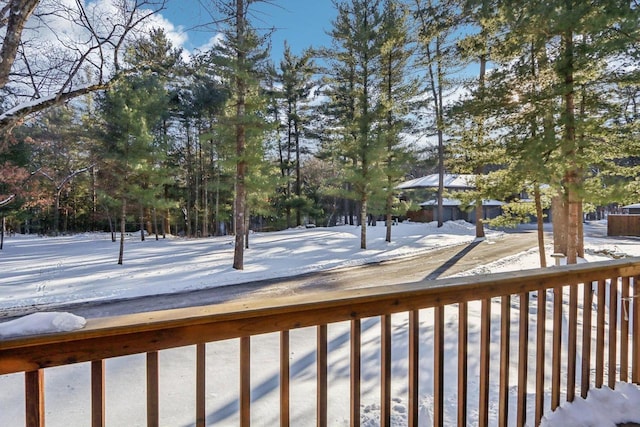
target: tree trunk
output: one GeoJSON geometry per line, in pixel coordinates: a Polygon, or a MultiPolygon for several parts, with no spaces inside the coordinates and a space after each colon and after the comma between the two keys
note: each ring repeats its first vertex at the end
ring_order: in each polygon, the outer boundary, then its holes
{"type": "MultiPolygon", "coordinates": [[[[385,242],[391,242],[392,226],[392,220],[393,198],[393,193],[389,192],[387,196],[386,205],[386,235],[385,242]]],[[[392,189],[392,181],[391,177],[388,177],[388,187],[392,189]]]]}
{"type": "Polygon", "coordinates": [[[570,187],[568,190],[569,194],[568,211],[567,243],[567,264],[577,264],[578,248],[578,231],[580,227],[579,224],[581,222],[580,213],[580,202],[578,199],[577,193],[575,189],[570,187]]]}
{"type": "Polygon", "coordinates": [[[295,141],[296,159],[295,171],[296,173],[296,190],[295,188],[297,199],[298,197],[296,212],[296,223],[298,227],[302,225],[300,200],[301,195],[301,178],[300,155],[300,149],[299,134],[298,123],[297,118],[294,122],[295,141]]]}
{"type": "Polygon", "coordinates": [[[484,216],[484,211],[480,194],[478,194],[478,200],[476,200],[475,204],[476,228],[475,226],[476,232],[476,238],[485,238],[483,218],[484,216]]]}
{"type": "Polygon", "coordinates": [[[4,249],[3,248],[4,239],[6,227],[6,219],[4,215],[3,214],[0,226],[0,250],[4,249]]]}
{"type": "Polygon", "coordinates": [[[163,234],[163,238],[166,238],[166,234],[171,234],[170,214],[170,210],[168,208],[164,219],[163,234]]]}
{"type": "Polygon", "coordinates": [[[247,212],[245,212],[245,249],[249,249],[249,242],[250,226],[249,224],[250,220],[250,216],[247,208],[247,212]]]}
{"type": "Polygon", "coordinates": [[[534,190],[534,197],[536,209],[537,225],[537,230],[538,244],[540,260],[540,266],[545,269],[546,266],[546,258],[544,236],[544,225],[543,210],[542,206],[540,188],[536,183],[534,190]]]}
{"type": "Polygon", "coordinates": [[[583,204],[581,200],[578,206],[578,225],[577,248],[577,256],[583,258],[584,258],[585,254],[584,243],[584,221],[583,204]]]}
{"type": "MultiPolygon", "coordinates": [[[[241,74],[245,71],[241,71],[236,75],[236,93],[237,97],[236,114],[236,154],[238,158],[236,166],[235,233],[235,243],[233,268],[239,270],[243,270],[244,241],[245,233],[245,222],[246,200],[245,178],[247,167],[245,156],[245,145],[246,141],[245,126],[243,122],[245,114],[245,107],[246,86],[245,77],[241,74]]],[[[244,0],[236,0],[236,13],[237,59],[239,68],[243,70],[246,53],[241,49],[244,45],[246,18],[245,13],[244,0]]]]}
{"type": "Polygon", "coordinates": [[[561,61],[560,73],[563,78],[564,88],[564,103],[563,120],[564,124],[563,155],[568,168],[565,173],[564,178],[568,213],[567,218],[567,264],[576,264],[577,260],[580,207],[581,201],[578,194],[578,188],[580,179],[577,161],[575,103],[574,96],[574,34],[573,29],[568,27],[562,35],[563,51],[561,61]]]}
{"type": "Polygon", "coordinates": [[[552,217],[553,229],[554,253],[560,253],[566,256],[568,252],[567,241],[567,221],[568,217],[567,202],[566,204],[564,194],[560,191],[558,195],[553,198],[552,203],[552,217]]]}
{"type": "Polygon", "coordinates": [[[0,54],[1,61],[0,62],[0,88],[4,88],[9,81],[11,70],[19,48],[21,44],[22,33],[29,18],[32,14],[39,2],[38,0],[23,0],[19,1],[7,1],[3,2],[3,8],[10,6],[8,16],[5,16],[5,11],[3,10],[3,18],[7,20],[1,26],[5,29],[0,54]]]}
{"type": "Polygon", "coordinates": [[[153,210],[153,231],[155,235],[155,240],[158,241],[159,239],[157,214],[157,210],[155,207],[153,210]]]}
{"type": "Polygon", "coordinates": [[[60,206],[61,188],[57,188],[56,191],[55,198],[54,219],[54,233],[56,236],[60,234],[60,225],[59,227],[60,219],[60,206]]]}
{"type": "Polygon", "coordinates": [[[140,210],[140,216],[139,220],[140,234],[141,241],[145,241],[145,228],[144,213],[144,209],[141,205],[140,210]]]}
{"type": "Polygon", "coordinates": [[[361,249],[366,249],[367,247],[367,204],[368,202],[366,193],[362,195],[361,202],[360,223],[361,221],[361,249]]]}
{"type": "Polygon", "coordinates": [[[118,262],[119,266],[123,264],[124,244],[125,235],[126,221],[126,201],[122,200],[121,220],[120,235],[120,242],[118,262]]]}
{"type": "MultiPolygon", "coordinates": [[[[476,188],[478,195],[475,205],[476,227],[476,238],[485,238],[483,218],[484,220],[484,212],[482,203],[482,199],[480,191],[480,187],[478,183],[478,179],[476,179],[476,188]]],[[[485,93],[485,79],[486,73],[487,55],[483,53],[480,57],[479,86],[482,101],[484,101],[485,93]]],[[[478,124],[479,130],[478,134],[480,139],[477,142],[481,147],[484,143],[483,139],[484,137],[484,123],[482,122],[478,124]]],[[[483,165],[478,165],[475,170],[476,175],[479,176],[483,171],[483,165]]]]}

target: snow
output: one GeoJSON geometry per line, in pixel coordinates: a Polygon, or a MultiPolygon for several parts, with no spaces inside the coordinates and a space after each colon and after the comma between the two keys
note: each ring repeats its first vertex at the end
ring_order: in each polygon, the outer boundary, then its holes
{"type": "Polygon", "coordinates": [[[45,334],[59,332],[68,332],[83,328],[87,321],[82,317],[70,313],[62,312],[38,312],[5,322],[0,323],[0,339],[4,339],[14,337],[28,335],[45,334]]]}
{"type": "MultiPolygon", "coordinates": [[[[157,241],[151,236],[143,243],[135,233],[126,241],[124,266],[116,265],[118,247],[104,234],[87,234],[52,238],[21,236],[6,238],[4,251],[0,252],[0,313],[37,310],[44,311],[0,324],[0,339],[18,335],[67,331],[82,327],[85,320],[72,314],[52,312],[59,303],[109,300],[208,288],[429,253],[435,248],[473,242],[475,225],[451,221],[438,229],[435,224],[403,223],[393,227],[393,243],[384,242],[385,226],[368,227],[368,250],[359,250],[360,229],[352,226],[286,230],[279,233],[252,233],[243,271],[232,270],[233,242],[231,236],[196,240],[172,237],[157,241]]],[[[544,426],[606,426],[621,422],[640,421],[640,392],[635,385],[618,384],[615,389],[592,390],[586,400],[565,404],[544,419],[544,426]]],[[[145,355],[137,355],[106,360],[106,424],[145,426],[145,355]]],[[[45,370],[47,426],[86,425],[90,412],[90,370],[88,364],[78,364],[45,370]]],[[[209,424],[238,426],[238,341],[231,340],[207,344],[207,411],[209,424]]],[[[190,347],[161,351],[161,425],[193,426],[195,349],[190,347]]],[[[252,426],[278,425],[279,334],[268,334],[252,337],[252,426]]],[[[291,330],[291,415],[293,426],[315,425],[315,328],[291,330]]],[[[349,324],[329,325],[329,425],[348,425],[349,400],[331,397],[349,395],[349,324]]],[[[380,320],[373,318],[362,321],[362,426],[379,426],[379,356],[380,320]]],[[[393,315],[394,330],[392,358],[393,379],[392,426],[407,426],[406,371],[407,315],[393,315]]],[[[640,240],[629,238],[605,238],[606,222],[586,224],[586,262],[625,256],[640,256],[640,240]]],[[[24,425],[24,378],[18,374],[0,376],[0,425],[10,427],[24,425]]],[[[538,266],[538,252],[534,249],[462,273],[466,275],[533,268],[538,266]]],[[[480,317],[479,304],[469,303],[469,367],[477,366],[480,317]]],[[[421,363],[431,366],[433,353],[431,331],[434,316],[421,316],[421,363]]],[[[429,377],[420,379],[420,425],[431,425],[432,382],[429,377]]],[[[457,337],[445,334],[445,378],[454,378],[457,367],[457,337]]],[[[455,384],[445,384],[445,424],[455,424],[457,405],[455,384]]],[[[476,425],[478,379],[469,374],[469,424],[476,425]]],[[[497,419],[497,390],[490,390],[490,424],[497,419]]],[[[456,324],[457,309],[445,308],[445,324],[456,324]]],[[[502,232],[488,231],[485,245],[504,237],[502,232]]],[[[513,297],[512,320],[517,323],[519,300],[513,297]]],[[[515,389],[511,386],[510,413],[515,414],[515,389]]],[[[499,368],[496,360],[491,361],[492,374],[499,368]]],[[[528,408],[528,422],[532,424],[532,408],[528,408]]],[[[530,309],[536,310],[536,301],[532,298],[530,309]]]]}

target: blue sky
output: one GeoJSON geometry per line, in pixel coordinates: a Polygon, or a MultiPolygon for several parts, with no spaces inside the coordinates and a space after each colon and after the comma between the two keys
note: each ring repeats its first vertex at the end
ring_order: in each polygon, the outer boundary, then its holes
{"type": "MultiPolygon", "coordinates": [[[[255,27],[262,28],[275,28],[276,30],[272,36],[272,57],[277,64],[281,60],[285,39],[289,43],[294,53],[299,54],[304,49],[311,46],[317,47],[329,45],[330,39],[325,32],[331,29],[331,23],[336,14],[331,0],[273,0],[271,4],[257,4],[252,6],[253,13],[252,22],[255,27]]],[[[205,8],[201,6],[201,2],[207,4],[209,0],[169,0],[167,10],[163,11],[162,15],[177,27],[181,27],[188,35],[188,39],[184,46],[187,50],[191,51],[206,44],[215,34],[214,28],[198,27],[212,21],[211,17],[205,8]]]]}

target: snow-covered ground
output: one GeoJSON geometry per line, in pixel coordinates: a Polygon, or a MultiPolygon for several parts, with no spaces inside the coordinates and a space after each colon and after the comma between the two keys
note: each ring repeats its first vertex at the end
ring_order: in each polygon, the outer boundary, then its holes
{"type": "MultiPolygon", "coordinates": [[[[60,303],[122,298],[206,288],[383,260],[425,253],[435,248],[474,241],[474,228],[470,224],[451,222],[439,229],[433,224],[402,224],[393,227],[393,244],[384,242],[384,226],[368,228],[368,251],[359,250],[359,227],[344,227],[289,230],[275,233],[256,233],[251,236],[251,249],[245,254],[245,271],[232,270],[233,242],[229,237],[194,240],[171,238],[141,242],[136,234],[126,242],[124,266],[116,265],[118,247],[105,234],[90,234],[53,238],[17,236],[5,240],[5,248],[0,254],[0,312],[19,307],[51,308],[60,303]]],[[[579,400],[571,405],[566,404],[545,420],[549,426],[603,426],[625,421],[640,421],[640,393],[636,387],[622,384],[614,391],[606,389],[591,392],[586,403],[579,400]]],[[[107,360],[107,425],[145,426],[144,355],[107,360]]],[[[79,364],[46,370],[46,417],[48,426],[85,426],[89,419],[89,365],[79,364]]],[[[195,349],[183,348],[161,352],[161,425],[172,426],[193,426],[195,349]]],[[[232,340],[208,344],[208,422],[224,426],[237,425],[238,342],[232,340]]],[[[252,338],[252,426],[278,426],[278,335],[269,334],[252,338]]],[[[315,425],[315,328],[291,331],[291,390],[292,426],[315,425]]],[[[337,324],[329,326],[329,424],[335,426],[348,425],[348,400],[349,374],[349,325],[337,324]]],[[[379,319],[365,319],[363,323],[362,426],[379,425],[379,319]]],[[[394,315],[393,384],[393,425],[406,425],[406,315],[394,315]]],[[[640,256],[640,241],[636,239],[614,239],[602,237],[603,222],[586,225],[586,261],[604,260],[614,256],[640,256]]],[[[24,426],[23,379],[21,375],[0,375],[0,427],[24,426]]],[[[0,325],[0,336],[43,329],[64,330],[82,327],[84,321],[70,314],[49,314],[0,325]]],[[[535,249],[464,273],[475,274],[537,267],[538,255],[535,249]]],[[[474,345],[478,342],[480,313],[477,306],[469,305],[470,335],[470,392],[476,389],[474,345]]],[[[432,353],[430,331],[433,318],[426,313],[421,319],[421,362],[430,367],[432,353]]],[[[421,425],[431,425],[432,384],[430,378],[423,378],[419,387],[423,402],[420,414],[421,425]]],[[[455,424],[456,405],[455,384],[445,384],[445,424],[455,424]]],[[[447,336],[445,377],[454,378],[457,366],[455,337],[447,336]]],[[[477,403],[470,395],[469,424],[477,424],[477,403]]],[[[497,392],[492,391],[491,417],[497,421],[497,392]]],[[[446,322],[456,322],[458,310],[446,308],[446,322]]],[[[488,243],[501,237],[501,232],[488,232],[488,243]]],[[[512,315],[517,323],[518,302],[516,298],[512,315]]],[[[515,413],[515,400],[510,396],[511,413],[515,413]]],[[[497,368],[497,361],[492,361],[491,369],[497,368]]],[[[531,407],[528,422],[533,424],[531,407]]]]}

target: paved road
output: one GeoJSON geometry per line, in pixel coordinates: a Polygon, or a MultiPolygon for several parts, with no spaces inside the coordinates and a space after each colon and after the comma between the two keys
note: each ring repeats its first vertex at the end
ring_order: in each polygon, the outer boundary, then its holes
{"type": "Polygon", "coordinates": [[[439,249],[420,256],[355,267],[344,268],[288,278],[275,279],[171,295],[161,295],[101,303],[81,304],[54,307],[57,311],[66,310],[87,318],[92,318],[183,307],[223,303],[232,300],[236,301],[287,295],[318,292],[329,290],[369,287],[436,279],[448,276],[528,250],[537,246],[537,238],[534,230],[515,233],[507,233],[489,240],[439,249]]]}

